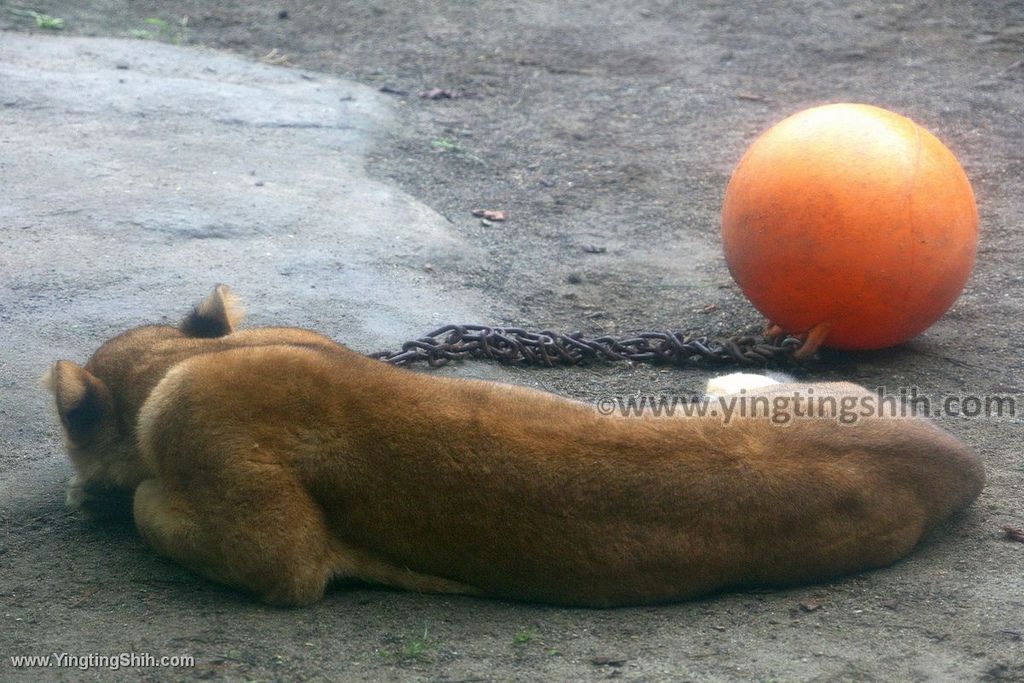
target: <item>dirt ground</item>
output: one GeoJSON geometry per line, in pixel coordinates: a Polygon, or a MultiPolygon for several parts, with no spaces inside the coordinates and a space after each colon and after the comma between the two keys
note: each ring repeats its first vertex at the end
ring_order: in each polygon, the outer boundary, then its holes
{"type": "MultiPolygon", "coordinates": [[[[1021,220],[1024,204],[1024,6],[1019,2],[780,2],[756,6],[725,2],[323,2],[45,1],[31,8],[65,20],[60,35],[130,37],[226,50],[255,60],[342,77],[370,86],[392,100],[397,120],[366,154],[369,173],[436,210],[473,249],[473,258],[430,265],[431,281],[496,309],[495,323],[608,333],[667,328],[723,333],[758,325],[760,319],[732,283],[720,255],[717,220],[728,175],[746,146],[767,126],[804,107],[831,101],[867,101],[908,115],[938,135],[960,157],[976,192],[982,225],[977,265],[963,295],[946,317],[920,338],[891,351],[857,354],[825,353],[808,375],[852,380],[867,386],[916,386],[928,393],[1021,394],[1024,390],[1021,220]],[[510,220],[488,226],[469,214],[476,207],[508,210],[510,220]],[[435,87],[457,95],[436,100],[419,96],[435,87]]],[[[80,314],[40,284],[19,282],[17,254],[4,254],[0,322],[20,346],[0,349],[0,656],[1,677],[102,678],[98,671],[11,669],[8,654],[147,652],[196,656],[196,676],[237,680],[818,680],[1024,680],[1024,545],[1002,539],[1002,525],[1024,526],[1021,419],[943,419],[943,425],[977,448],[987,467],[989,486],[969,513],[892,568],[798,589],[745,591],[672,606],[599,612],[345,587],[310,609],[274,610],[194,577],[147,551],[130,528],[92,525],[63,510],[60,493],[69,473],[51,416],[22,409],[48,405],[32,374],[62,353],[83,361],[94,343],[75,343],[43,322],[100,316],[102,307],[80,314]],[[27,471],[42,481],[15,497],[13,478],[27,471]]],[[[574,397],[697,390],[709,372],[611,365],[571,370],[509,370],[509,378],[574,397]]],[[[282,324],[311,325],[346,342],[346,326],[302,315],[303,295],[283,285],[279,297],[294,302],[282,324]]],[[[26,4],[0,1],[0,42],[13,32],[58,33],[17,12],[26,4]]],[[[171,284],[164,270],[143,281],[117,284],[134,302],[171,284]]],[[[138,670],[144,680],[175,680],[172,671],[138,670]]],[[[331,272],[314,274],[329,293],[331,272]]],[[[393,344],[427,331],[408,329],[393,344]]],[[[197,282],[196,297],[213,283],[197,282]]]]}

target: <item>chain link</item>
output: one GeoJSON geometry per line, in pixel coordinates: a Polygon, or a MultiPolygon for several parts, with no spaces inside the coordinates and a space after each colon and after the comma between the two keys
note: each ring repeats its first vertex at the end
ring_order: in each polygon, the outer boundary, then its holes
{"type": "Polygon", "coordinates": [[[626,338],[604,336],[588,339],[579,332],[564,334],[546,330],[533,332],[518,328],[504,328],[479,325],[446,325],[423,337],[405,343],[399,351],[373,353],[372,357],[397,366],[426,360],[430,367],[439,367],[454,360],[475,359],[493,359],[509,364],[555,366],[580,364],[589,361],[630,361],[653,364],[696,365],[701,363],[758,366],[795,365],[799,360],[796,355],[804,342],[799,338],[786,335],[775,337],[741,335],[725,338],[695,337],[676,332],[649,332],[626,338]]]}

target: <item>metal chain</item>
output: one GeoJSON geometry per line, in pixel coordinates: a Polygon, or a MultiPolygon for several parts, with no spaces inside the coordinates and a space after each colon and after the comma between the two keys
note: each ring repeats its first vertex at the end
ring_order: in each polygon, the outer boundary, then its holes
{"type": "Polygon", "coordinates": [[[594,360],[618,361],[623,360],[654,364],[693,365],[703,363],[753,366],[794,365],[799,361],[795,356],[804,341],[794,336],[764,337],[741,335],[725,338],[695,337],[676,332],[649,332],[622,339],[608,336],[587,339],[579,332],[563,334],[547,330],[532,332],[518,328],[503,328],[478,325],[446,325],[423,337],[405,343],[399,351],[381,351],[370,356],[395,365],[404,365],[424,360],[432,367],[439,367],[454,360],[475,359],[495,359],[508,364],[555,366],[560,365],[575,365],[594,360]]]}

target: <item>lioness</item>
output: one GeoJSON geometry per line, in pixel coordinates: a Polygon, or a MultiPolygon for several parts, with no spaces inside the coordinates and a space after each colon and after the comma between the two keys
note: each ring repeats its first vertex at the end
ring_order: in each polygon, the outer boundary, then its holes
{"type": "MultiPolygon", "coordinates": [[[[152,325],[135,328],[103,344],[84,367],[59,360],[48,375],[75,469],[68,501],[88,509],[105,497],[133,493],[134,522],[153,549],[210,579],[253,592],[269,603],[297,605],[320,599],[331,578],[348,577],[417,591],[459,593],[587,606],[653,603],[687,598],[730,586],[794,584],[890,564],[910,550],[924,534],[977,497],[983,485],[983,468],[967,446],[924,420],[869,416],[850,427],[826,418],[796,419],[783,428],[764,417],[722,419],[602,416],[591,406],[526,388],[419,374],[364,357],[314,332],[286,327],[234,331],[240,315],[227,289],[219,287],[177,326],[152,325]]],[[[813,385],[819,394],[866,396],[854,384],[813,385]]],[[[783,385],[763,390],[779,396],[793,388],[783,385]]]]}

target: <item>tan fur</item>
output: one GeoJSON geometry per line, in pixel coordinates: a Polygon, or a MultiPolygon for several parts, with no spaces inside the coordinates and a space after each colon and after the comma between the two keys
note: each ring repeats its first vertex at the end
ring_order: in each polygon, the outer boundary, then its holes
{"type": "MultiPolygon", "coordinates": [[[[87,507],[92,497],[134,492],[134,523],[154,550],[213,580],[252,591],[271,603],[300,604],[318,600],[331,578],[348,577],[420,591],[466,593],[567,604],[601,606],[659,602],[687,598],[730,586],[812,581],[891,563],[907,553],[928,530],[975,499],[983,485],[983,469],[968,447],[932,425],[918,419],[866,418],[849,427],[828,419],[797,420],[782,428],[763,418],[733,419],[604,417],[590,406],[525,388],[414,373],[366,358],[312,332],[292,328],[234,329],[238,315],[224,288],[219,288],[179,326],[138,327],[104,344],[83,368],[61,360],[50,379],[77,473],[73,499],[87,507]],[[189,330],[219,330],[222,336],[188,337],[189,330]]],[[[818,394],[864,395],[859,386],[815,385],[818,394]]],[[[793,387],[780,385],[761,391],[782,396],[793,387]]]]}

